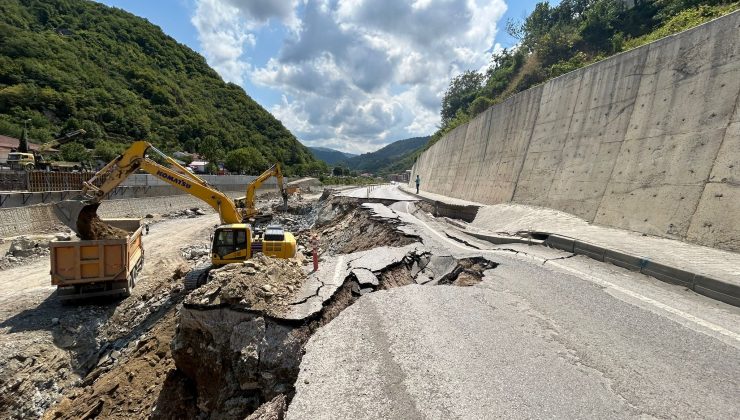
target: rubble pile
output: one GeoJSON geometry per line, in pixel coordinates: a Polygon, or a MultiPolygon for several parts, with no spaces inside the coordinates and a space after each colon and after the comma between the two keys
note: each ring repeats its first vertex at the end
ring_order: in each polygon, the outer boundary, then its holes
{"type": "Polygon", "coordinates": [[[206,243],[201,243],[197,244],[194,244],[183,247],[180,249],[182,257],[190,261],[194,261],[197,263],[204,262],[210,254],[209,245],[206,243]]]}
{"type": "Polygon", "coordinates": [[[176,218],[194,218],[200,216],[208,214],[204,209],[196,207],[193,208],[185,209],[163,214],[162,217],[173,219],[176,218]]]}
{"type": "MultiPolygon", "coordinates": [[[[24,395],[43,395],[45,399],[19,398],[14,394],[13,404],[9,404],[10,412],[39,418],[45,409],[58,402],[56,406],[47,411],[44,418],[92,418],[96,413],[107,418],[131,418],[145,415],[139,410],[153,405],[174,364],[168,350],[176,326],[175,307],[183,298],[183,286],[176,274],[167,280],[149,287],[142,285],[141,293],[119,302],[115,299],[81,303],[77,305],[62,305],[52,298],[39,307],[37,326],[51,330],[55,347],[61,352],[49,352],[46,346],[37,351],[33,347],[19,346],[15,355],[9,355],[11,362],[21,354],[26,358],[27,373],[15,374],[24,395]],[[67,396],[60,401],[55,401],[62,391],[67,396]]],[[[0,372],[3,364],[0,356],[0,372]]],[[[0,384],[0,391],[6,390],[0,384]]]]}
{"type": "Polygon", "coordinates": [[[70,234],[66,233],[58,233],[55,235],[43,235],[21,236],[11,239],[9,247],[5,255],[0,258],[0,270],[9,268],[25,264],[42,257],[49,256],[49,242],[53,240],[71,240],[70,234]]]}
{"type": "Polygon", "coordinates": [[[315,202],[299,199],[297,201],[291,200],[286,211],[282,205],[277,203],[272,206],[274,215],[273,221],[283,226],[285,229],[294,233],[309,229],[314,225],[317,218],[319,207],[315,202]]]}
{"type": "Polygon", "coordinates": [[[176,372],[170,349],[170,344],[176,328],[175,311],[169,311],[157,325],[122,350],[114,350],[101,357],[99,366],[107,368],[103,370],[97,369],[82,382],[80,387],[71,392],[45,414],[44,419],[69,419],[92,418],[126,419],[147,417],[152,418],[166,418],[176,411],[185,418],[194,418],[197,412],[182,400],[182,396],[188,396],[187,386],[183,377],[176,372]]]}
{"type": "MultiPolygon", "coordinates": [[[[356,199],[345,197],[333,197],[322,202],[317,210],[317,215],[314,228],[309,231],[295,232],[297,241],[302,244],[308,244],[311,236],[315,234],[320,238],[320,253],[343,254],[372,249],[381,246],[390,246],[401,247],[415,242],[419,239],[409,236],[398,229],[399,221],[383,220],[377,220],[368,209],[362,207],[356,199]]],[[[310,252],[307,245],[303,250],[309,256],[310,252]]]]}
{"type": "Polygon", "coordinates": [[[219,306],[226,305],[243,309],[263,312],[268,315],[278,315],[286,309],[291,297],[302,285],[306,277],[299,261],[271,258],[261,254],[249,260],[238,264],[230,264],[218,269],[212,270],[209,275],[209,282],[190,293],[184,301],[185,305],[201,306],[219,306]]]}

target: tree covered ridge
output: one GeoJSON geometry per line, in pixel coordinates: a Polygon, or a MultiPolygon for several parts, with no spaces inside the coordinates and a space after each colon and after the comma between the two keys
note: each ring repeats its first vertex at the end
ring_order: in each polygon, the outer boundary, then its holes
{"type": "Polygon", "coordinates": [[[412,167],[415,159],[429,140],[429,136],[404,139],[391,143],[378,150],[350,158],[342,163],[350,169],[359,172],[368,172],[383,175],[393,173],[401,172],[412,167]]]}
{"type": "Polygon", "coordinates": [[[563,0],[556,6],[551,6],[547,1],[538,3],[531,14],[521,22],[507,21],[507,32],[521,41],[517,48],[494,53],[489,66],[485,72],[466,71],[451,80],[442,100],[440,129],[432,136],[427,148],[433,144],[454,128],[467,122],[491,106],[501,102],[510,96],[558,76],[601,60],[612,55],[701,24],[740,8],[739,0],[563,0]]]}
{"type": "Polygon", "coordinates": [[[282,124],[247,95],[241,87],[231,83],[225,83],[200,55],[163,33],[159,27],[122,10],[85,0],[5,0],[0,3],[0,134],[20,136],[24,120],[30,119],[30,137],[36,141],[45,142],[64,132],[80,128],[87,130],[83,143],[123,144],[139,139],[146,139],[167,152],[178,150],[201,153],[210,159],[225,159],[227,152],[248,147],[247,155],[266,162],[278,161],[292,168],[307,167],[316,162],[313,156],[282,124]]]}

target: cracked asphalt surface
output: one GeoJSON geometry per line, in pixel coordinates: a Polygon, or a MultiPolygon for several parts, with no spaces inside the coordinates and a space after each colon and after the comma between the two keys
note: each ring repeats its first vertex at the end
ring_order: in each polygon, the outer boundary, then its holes
{"type": "Polygon", "coordinates": [[[740,418],[740,309],[643,275],[606,264],[540,246],[517,244],[493,245],[456,231],[453,226],[414,209],[411,203],[397,203],[389,207],[406,225],[403,229],[420,237],[426,249],[438,256],[481,256],[498,263],[477,286],[467,287],[413,285],[365,295],[319,331],[308,342],[288,419],[464,418],[468,419],[505,418],[740,418]]]}

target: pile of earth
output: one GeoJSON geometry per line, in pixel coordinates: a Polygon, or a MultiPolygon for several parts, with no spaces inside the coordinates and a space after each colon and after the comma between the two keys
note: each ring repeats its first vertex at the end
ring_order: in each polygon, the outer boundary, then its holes
{"type": "Polygon", "coordinates": [[[99,240],[104,239],[126,239],[130,233],[125,230],[112,226],[104,222],[97,217],[90,221],[90,237],[81,237],[81,239],[95,239],[99,240]]]}
{"type": "Polygon", "coordinates": [[[60,394],[64,396],[43,415],[46,419],[116,418],[167,417],[166,413],[175,409],[187,418],[193,418],[182,409],[179,394],[188,395],[182,389],[184,379],[176,374],[169,347],[176,327],[176,307],[185,294],[181,282],[183,271],[179,266],[170,278],[160,283],[144,283],[137,285],[137,294],[122,301],[104,301],[97,304],[91,302],[74,306],[62,305],[56,300],[48,301],[49,310],[41,314],[39,322],[51,322],[54,347],[23,349],[28,358],[28,368],[17,371],[14,381],[22,381],[26,398],[14,397],[16,407],[10,412],[40,418],[45,408],[53,404],[60,394]],[[46,398],[42,401],[34,401],[40,395],[46,398]]]}
{"type": "Polygon", "coordinates": [[[102,221],[97,214],[97,210],[99,204],[85,205],[79,212],[76,223],[78,237],[83,240],[118,239],[122,239],[127,237],[129,232],[112,226],[102,221]]]}
{"type": "Polygon", "coordinates": [[[268,315],[278,315],[285,312],[294,295],[300,288],[305,281],[306,275],[299,260],[295,259],[281,259],[268,257],[261,254],[243,263],[230,264],[210,272],[209,277],[209,282],[195,290],[186,297],[184,304],[200,307],[207,306],[221,306],[225,305],[262,312],[268,315]]]}
{"type": "Polygon", "coordinates": [[[68,233],[58,233],[54,235],[41,235],[21,236],[11,239],[6,252],[0,259],[0,269],[6,269],[28,263],[36,259],[49,255],[49,242],[53,240],[70,240],[72,236],[68,233]]]}

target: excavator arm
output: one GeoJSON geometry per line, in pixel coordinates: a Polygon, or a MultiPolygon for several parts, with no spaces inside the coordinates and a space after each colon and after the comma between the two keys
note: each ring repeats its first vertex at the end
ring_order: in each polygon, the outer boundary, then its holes
{"type": "Polygon", "coordinates": [[[255,207],[255,197],[256,191],[262,184],[266,180],[273,176],[277,179],[277,184],[284,201],[284,207],[287,207],[287,202],[288,196],[284,184],[284,178],[281,171],[279,163],[276,163],[264,172],[247,186],[245,200],[245,215],[247,219],[254,216],[258,213],[255,207]]]}
{"type": "Polygon", "coordinates": [[[180,165],[173,159],[165,155],[149,143],[144,141],[136,141],[124,153],[109,163],[88,181],[83,183],[82,196],[74,200],[67,200],[57,203],[55,207],[57,215],[64,224],[79,233],[79,223],[95,214],[100,202],[129,176],[139,169],[144,171],[205,202],[219,213],[222,223],[241,223],[243,219],[236,207],[232,199],[180,165]],[[160,164],[147,157],[147,151],[152,151],[162,157],[169,167],[160,164]],[[100,187],[95,185],[96,180],[100,182],[100,187]]]}

